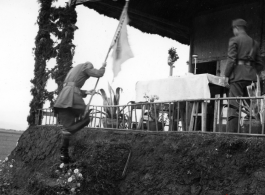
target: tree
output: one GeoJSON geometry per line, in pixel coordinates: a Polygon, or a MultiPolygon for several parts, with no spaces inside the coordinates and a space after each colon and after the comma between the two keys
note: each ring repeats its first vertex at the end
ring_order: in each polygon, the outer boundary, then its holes
{"type": "MultiPolygon", "coordinates": [[[[40,9],[37,21],[39,28],[37,35],[35,39],[35,48],[33,49],[35,58],[34,78],[30,81],[33,85],[30,91],[33,97],[30,103],[30,113],[27,119],[29,125],[35,125],[35,120],[36,114],[38,110],[42,109],[44,104],[46,100],[50,101],[50,105],[53,106],[54,95],[59,93],[62,88],[63,81],[68,72],[72,67],[72,60],[73,58],[75,45],[72,42],[74,36],[74,32],[77,28],[75,25],[77,17],[75,6],[68,6],[68,5],[64,8],[56,8],[52,7],[52,2],[56,0],[39,0],[40,5],[40,9]],[[48,92],[46,88],[47,81],[51,76],[58,85],[58,89],[53,92],[48,92]],[[57,65],[51,70],[47,70],[46,65],[47,61],[56,57],[57,65]],[[61,40],[59,44],[55,45],[57,44],[51,38],[51,33],[61,40]]],[[[41,125],[42,114],[40,114],[38,120],[41,125]]]]}

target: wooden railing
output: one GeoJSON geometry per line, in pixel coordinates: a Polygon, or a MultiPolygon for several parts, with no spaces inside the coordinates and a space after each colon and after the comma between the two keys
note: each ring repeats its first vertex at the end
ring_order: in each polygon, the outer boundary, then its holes
{"type": "MultiPolygon", "coordinates": [[[[227,112],[229,105],[229,100],[237,100],[238,104],[238,112],[240,117],[238,121],[238,128],[237,133],[260,134],[264,134],[264,107],[263,105],[264,97],[257,97],[253,98],[218,98],[186,100],[168,102],[150,103],[146,102],[136,103],[129,103],[125,105],[113,106],[109,106],[91,105],[90,122],[88,127],[95,128],[118,129],[152,131],[187,131],[230,132],[226,125],[228,120],[227,112]],[[259,109],[262,114],[256,115],[254,111],[257,107],[257,101],[259,104],[259,109]],[[249,106],[245,106],[246,101],[250,102],[249,106]],[[247,118],[243,116],[248,116],[248,120],[247,118]]],[[[36,111],[35,118],[35,125],[60,125],[60,120],[51,108],[36,111]]]]}

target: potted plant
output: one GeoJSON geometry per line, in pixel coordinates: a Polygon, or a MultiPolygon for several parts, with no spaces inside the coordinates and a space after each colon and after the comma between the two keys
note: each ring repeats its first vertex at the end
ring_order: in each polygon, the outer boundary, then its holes
{"type": "Polygon", "coordinates": [[[165,122],[166,116],[165,118],[164,113],[161,113],[161,111],[162,109],[160,104],[155,104],[154,102],[160,98],[156,95],[151,95],[150,97],[145,94],[144,99],[145,97],[146,101],[150,103],[147,109],[148,109],[148,115],[144,117],[147,121],[147,129],[153,131],[157,131],[155,130],[162,131],[163,129],[164,124],[165,126],[165,122]]]}
{"type": "Polygon", "coordinates": [[[117,87],[115,93],[114,91],[110,85],[108,86],[109,94],[109,98],[107,95],[104,89],[100,89],[98,93],[99,94],[100,94],[103,100],[103,108],[104,112],[101,112],[106,116],[102,118],[103,127],[106,128],[119,128],[119,127],[122,122],[123,118],[127,119],[127,117],[120,112],[122,111],[118,105],[119,105],[120,97],[120,93],[122,92],[122,88],[118,87],[117,87]]]}
{"type": "Polygon", "coordinates": [[[169,56],[168,57],[168,64],[170,67],[170,76],[174,75],[173,74],[173,70],[174,66],[173,65],[179,58],[179,57],[176,51],[176,48],[173,48],[173,47],[169,49],[168,52],[169,56]]]}

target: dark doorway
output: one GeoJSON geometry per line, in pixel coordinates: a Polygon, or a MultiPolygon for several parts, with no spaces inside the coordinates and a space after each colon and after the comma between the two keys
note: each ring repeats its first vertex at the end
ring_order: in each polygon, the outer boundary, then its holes
{"type": "Polygon", "coordinates": [[[216,75],[217,63],[216,61],[213,61],[211,62],[197,63],[196,74],[203,74],[207,73],[209,74],[216,75]]]}

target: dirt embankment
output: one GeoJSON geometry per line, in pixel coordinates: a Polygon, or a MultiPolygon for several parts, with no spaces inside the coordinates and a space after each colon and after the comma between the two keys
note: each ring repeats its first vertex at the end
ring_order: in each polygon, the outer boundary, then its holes
{"type": "MultiPolygon", "coordinates": [[[[234,194],[241,195],[258,195],[265,194],[265,145],[264,138],[248,137],[229,135],[195,133],[165,132],[117,131],[82,129],[71,141],[70,154],[82,171],[84,179],[81,185],[79,194],[107,194],[128,195],[132,194],[146,195],[230,195],[234,194]],[[125,179],[120,179],[130,149],[132,154],[125,179]]],[[[24,188],[29,194],[56,194],[52,186],[46,186],[50,178],[54,178],[53,172],[59,164],[60,127],[32,127],[25,131],[21,137],[16,148],[11,154],[9,159],[15,159],[15,179],[13,184],[14,188],[20,189],[24,188]]]]}

